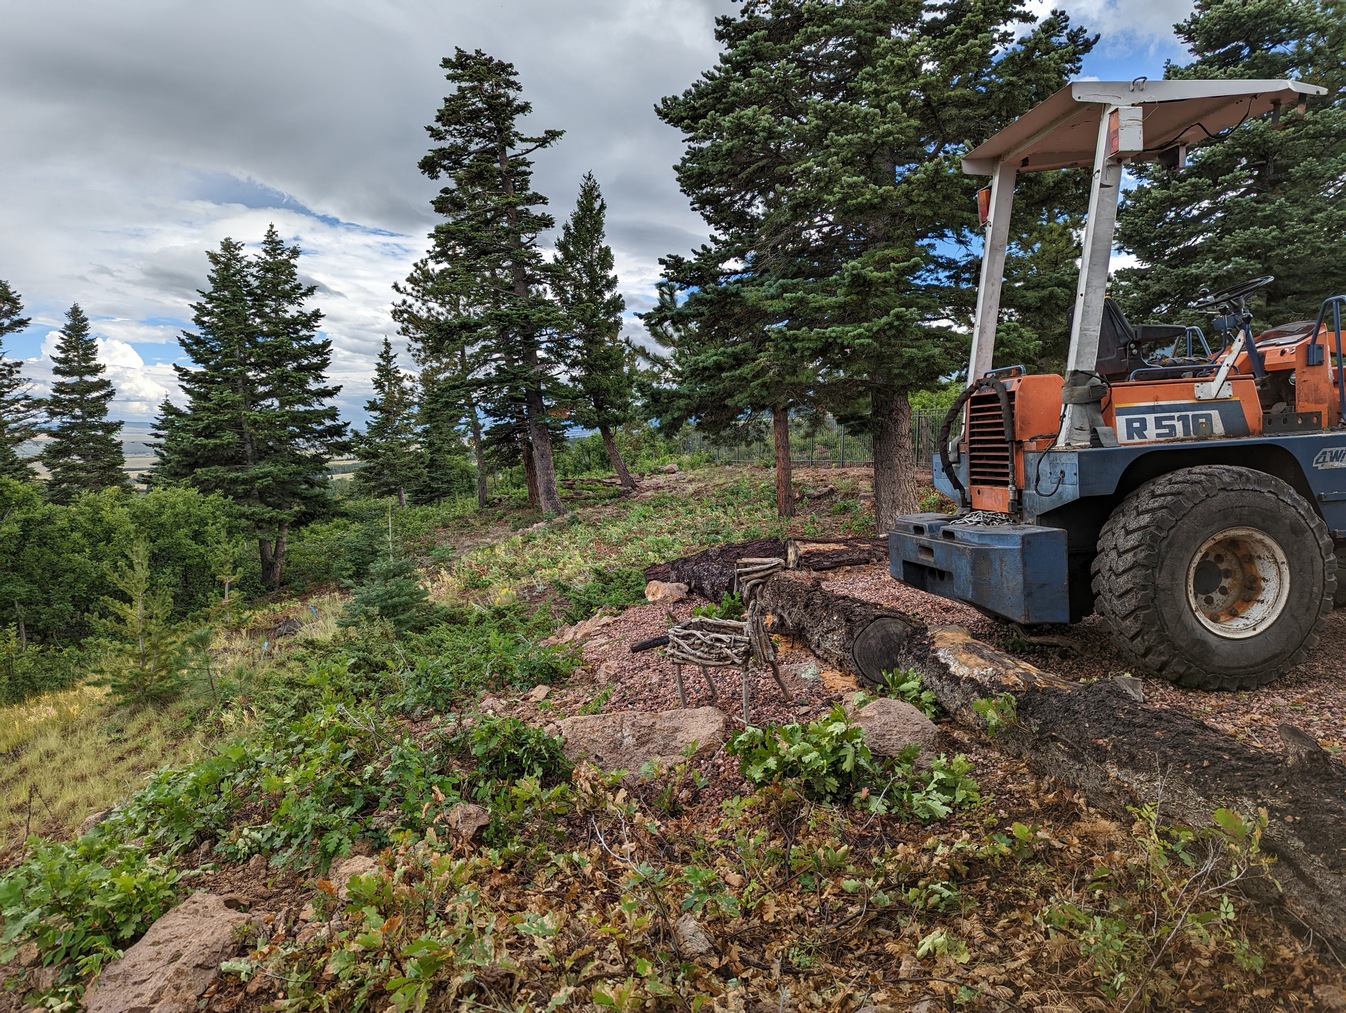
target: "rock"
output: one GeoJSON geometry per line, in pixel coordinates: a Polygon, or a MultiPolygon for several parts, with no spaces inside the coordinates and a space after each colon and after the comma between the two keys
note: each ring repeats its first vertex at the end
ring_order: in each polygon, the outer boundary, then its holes
{"type": "Polygon", "coordinates": [[[613,623],[615,616],[599,614],[575,624],[563,627],[556,634],[541,641],[541,645],[548,646],[571,643],[588,639],[604,627],[613,623]]]}
{"type": "Polygon", "coordinates": [[[343,903],[348,900],[348,885],[350,880],[357,875],[365,875],[378,871],[378,862],[369,856],[353,856],[346,859],[332,869],[328,878],[336,890],[338,899],[343,903]]]}
{"type": "Polygon", "coordinates": [[[715,944],[709,935],[690,913],[684,913],[673,926],[678,950],[682,957],[694,960],[704,960],[718,955],[715,944]]]}
{"type": "Polygon", "coordinates": [[[682,600],[687,597],[689,587],[684,583],[653,580],[647,584],[645,591],[645,599],[652,604],[671,604],[682,600]]]}
{"type": "Polygon", "coordinates": [[[904,747],[914,742],[921,747],[920,762],[927,763],[937,754],[938,731],[935,725],[916,708],[905,701],[888,698],[877,698],[853,715],[853,722],[865,730],[865,742],[875,755],[894,756],[900,753],[904,747]]]}
{"type": "Polygon", "coordinates": [[[75,835],[77,837],[81,837],[90,831],[96,826],[110,817],[115,811],[115,809],[110,808],[95,812],[85,819],[79,827],[75,835]]]}
{"type": "Polygon", "coordinates": [[[221,896],[199,892],[160,918],[123,956],[110,964],[84,997],[88,1013],[174,1013],[197,1008],[197,1000],[218,974],[220,962],[238,951],[238,931],[255,917],[229,908],[221,896]]]}
{"type": "Polygon", "coordinates": [[[530,702],[539,703],[546,699],[551,691],[551,686],[544,684],[535,685],[526,695],[526,697],[530,702]]]}
{"type": "Polygon", "coordinates": [[[483,807],[472,803],[459,803],[452,807],[446,817],[446,825],[453,832],[466,840],[472,840],[490,821],[489,811],[483,807]]]}
{"type": "Polygon", "coordinates": [[[504,707],[503,702],[498,698],[489,694],[482,697],[479,703],[479,708],[483,714],[495,716],[502,711],[504,707]]]}
{"type": "Polygon", "coordinates": [[[609,683],[614,682],[619,672],[619,667],[616,662],[609,660],[605,660],[599,664],[595,674],[597,680],[604,683],[609,683]]]}
{"type": "Polygon", "coordinates": [[[608,770],[625,770],[635,773],[652,760],[668,767],[682,760],[685,749],[695,744],[695,755],[704,755],[717,749],[724,743],[727,717],[715,707],[702,707],[656,713],[640,712],[619,712],[566,718],[559,722],[565,755],[574,762],[584,758],[608,770]]]}
{"type": "Polygon", "coordinates": [[[672,475],[673,474],[678,474],[680,470],[679,466],[675,463],[670,463],[657,469],[659,473],[672,475]]]}

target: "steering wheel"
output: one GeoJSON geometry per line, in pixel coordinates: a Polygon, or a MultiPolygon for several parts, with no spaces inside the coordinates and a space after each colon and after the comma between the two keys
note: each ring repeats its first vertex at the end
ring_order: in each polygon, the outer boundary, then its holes
{"type": "Polygon", "coordinates": [[[1192,302],[1188,305],[1194,309],[1213,309],[1227,302],[1241,299],[1270,284],[1276,279],[1269,275],[1255,278],[1219,291],[1201,296],[1198,300],[1192,302]]]}

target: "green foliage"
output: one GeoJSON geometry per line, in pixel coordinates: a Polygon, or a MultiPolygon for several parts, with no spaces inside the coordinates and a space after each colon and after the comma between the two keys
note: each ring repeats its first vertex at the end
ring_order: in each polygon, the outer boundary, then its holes
{"type": "Polygon", "coordinates": [[[1138,848],[1121,863],[1096,867],[1092,879],[1072,898],[1056,897],[1040,916],[1052,933],[1074,941],[1091,968],[1103,995],[1139,1009],[1171,1009],[1177,1004],[1194,953],[1209,965],[1215,955],[1225,956],[1244,971],[1260,972],[1264,961],[1239,922],[1238,883],[1246,877],[1264,874],[1269,860],[1260,850],[1260,840],[1268,822],[1265,809],[1251,821],[1226,808],[1214,812],[1214,826],[1200,830],[1160,825],[1156,807],[1149,805],[1133,810],[1137,818],[1138,848]]]}
{"type": "Polygon", "coordinates": [[[394,496],[405,507],[407,490],[414,487],[421,480],[424,462],[418,453],[415,420],[416,391],[414,385],[399,369],[390,340],[385,337],[377,362],[373,379],[375,397],[365,405],[369,420],[366,430],[353,439],[353,449],[361,465],[355,476],[356,489],[378,496],[394,496]]]}
{"type": "Polygon", "coordinates": [[[127,487],[124,456],[118,436],[123,423],[107,421],[108,407],[116,393],[97,357],[97,345],[89,329],[89,320],[77,303],[70,307],[51,365],[55,380],[43,408],[49,419],[47,430],[49,438],[39,455],[49,474],[45,489],[46,497],[54,503],[68,503],[81,493],[127,487]]]}
{"type": "Polygon", "coordinates": [[[385,622],[399,633],[421,627],[442,617],[443,611],[431,602],[427,591],[421,584],[413,562],[406,558],[387,557],[371,565],[367,581],[354,587],[352,598],[344,605],[339,625],[349,626],[368,621],[385,622]]]}
{"type": "Polygon", "coordinates": [[[156,423],[158,461],[152,473],[157,484],[183,483],[230,500],[256,535],[263,583],[274,588],[281,582],[288,530],[321,504],[326,495],[328,459],[345,441],[345,427],[332,400],[340,388],[328,385],[325,376],[331,360],[331,341],[317,336],[321,312],[302,308],[317,287],[301,283],[298,271],[299,247],[286,247],[273,225],[269,227],[256,257],[248,259],[240,242],[224,239],[218,252],[206,253],[211,265],[209,288],[193,306],[195,331],[183,331],[180,341],[193,366],[173,365],[188,404],[182,409],[165,400],[156,423]]]}
{"type": "Polygon", "coordinates": [[[785,781],[798,784],[805,797],[820,801],[850,801],[864,788],[878,782],[882,776],[880,766],[865,743],[863,729],[850,723],[843,709],[838,705],[824,718],[805,725],[794,724],[761,728],[749,727],[729,742],[726,751],[740,759],[740,771],[750,784],[758,786],[785,781]]]}
{"type": "Polygon", "coordinates": [[[198,648],[184,631],[174,628],[170,621],[172,602],[168,589],[153,587],[149,565],[148,542],[139,539],[131,548],[126,561],[109,571],[109,580],[122,597],[105,597],[102,604],[112,617],[97,621],[97,625],[107,639],[100,663],[113,691],[124,703],[158,703],[171,699],[181,691],[186,674],[197,658],[198,648]]]}
{"type": "Polygon", "coordinates": [[[455,743],[472,757],[475,764],[474,775],[483,780],[512,782],[536,777],[552,783],[568,779],[573,768],[562,752],[561,742],[537,728],[511,717],[482,716],[455,736],[455,743]]]}
{"type": "Polygon", "coordinates": [[[886,671],[882,673],[883,685],[882,695],[903,700],[920,710],[927,718],[934,719],[942,713],[934,693],[925,687],[920,673],[913,670],[900,669],[895,671],[886,671]]]}
{"type": "MultiPolygon", "coordinates": [[[[1022,4],[1001,0],[951,12],[938,4],[889,2],[846,4],[795,0],[746,5],[716,23],[720,60],[685,92],[662,99],[656,112],[688,142],[677,170],[679,183],[716,238],[691,257],[667,256],[659,303],[645,318],[655,338],[668,347],[673,384],[656,405],[672,424],[691,418],[708,431],[726,431],[781,408],[827,408],[874,436],[876,517],[882,531],[898,511],[898,486],[884,478],[908,466],[900,451],[910,447],[906,392],[933,385],[960,365],[961,343],[946,323],[969,314],[976,264],[970,253],[980,236],[972,193],[980,184],[957,171],[968,142],[987,137],[1064,84],[1096,41],[1057,10],[1033,24],[1022,4]]],[[[1032,180],[1021,197],[1011,243],[1020,256],[1034,256],[1032,236],[1045,208],[1051,221],[1061,206],[1083,204],[1077,180],[1032,180]]]]}
{"type": "Polygon", "coordinates": [[[525,135],[519,126],[530,114],[513,66],[481,52],[458,49],[440,64],[453,88],[427,129],[434,145],[418,163],[422,174],[443,184],[431,203],[440,218],[432,234],[433,246],[424,274],[429,284],[411,283],[420,302],[435,307],[428,322],[405,317],[404,325],[436,346],[426,365],[455,376],[471,404],[474,425],[478,407],[495,422],[497,442],[513,455],[531,452],[538,507],[548,516],[562,512],[554,471],[548,405],[557,399],[552,335],[563,321],[546,288],[552,274],[538,243],[538,235],[554,226],[554,219],[542,209],[546,199],[532,189],[532,155],[559,140],[562,130],[525,135]],[[442,327],[441,336],[428,333],[442,327]]]}
{"type": "Polygon", "coordinates": [[[988,732],[994,735],[1005,731],[1017,724],[1017,700],[1012,693],[1004,692],[993,698],[974,699],[972,706],[975,713],[982,718],[988,732]]]}
{"type": "Polygon", "coordinates": [[[562,619],[567,623],[575,623],[591,617],[606,608],[620,609],[643,602],[646,583],[642,569],[628,567],[606,570],[593,566],[591,579],[581,584],[558,581],[557,588],[564,595],[568,603],[562,619]]]}
{"type": "Polygon", "coordinates": [[[1152,162],[1132,167],[1141,184],[1129,191],[1118,215],[1118,242],[1141,262],[1118,272],[1118,296],[1132,322],[1143,323],[1155,317],[1174,323],[1205,323],[1205,314],[1185,308],[1205,289],[1216,290],[1265,274],[1276,280],[1253,298],[1261,326],[1317,317],[1322,299],[1346,291],[1346,267],[1337,251],[1346,231],[1346,202],[1341,201],[1341,182],[1346,174],[1346,28],[1339,0],[1199,0],[1190,16],[1174,28],[1191,52],[1191,62],[1166,64],[1166,79],[1299,79],[1328,87],[1326,96],[1308,98],[1303,118],[1284,110],[1194,143],[1185,169],[1169,171],[1152,162]]]}
{"type": "Polygon", "coordinates": [[[736,592],[725,594],[719,603],[710,603],[703,605],[695,606],[691,612],[695,616],[737,621],[744,619],[745,611],[741,595],[736,592]]]}
{"type": "Polygon", "coordinates": [[[57,983],[78,990],[79,980],[95,975],[106,963],[117,956],[180,898],[180,874],[165,862],[152,858],[142,847],[113,843],[94,833],[72,843],[44,843],[35,837],[28,839],[30,855],[0,878],[0,920],[5,928],[0,936],[0,963],[12,960],[20,944],[34,943],[42,965],[59,967],[57,983]]]}
{"type": "Polygon", "coordinates": [[[926,823],[943,819],[955,810],[980,802],[980,795],[966,757],[936,758],[924,771],[917,767],[918,746],[910,745],[894,758],[876,758],[865,743],[863,729],[850,723],[842,707],[837,704],[825,718],[803,725],[749,727],[729,742],[726,751],[740,759],[740,772],[752,786],[781,783],[796,787],[803,797],[814,801],[854,802],[875,813],[894,812],[926,823]]]}
{"type": "Polygon", "coordinates": [[[59,690],[76,682],[83,673],[83,657],[77,649],[53,649],[20,640],[16,625],[10,625],[0,635],[0,706],[18,703],[34,695],[59,690]]]}
{"type": "Polygon", "coordinates": [[[31,481],[36,477],[31,465],[18,455],[18,447],[33,440],[40,430],[41,402],[31,395],[31,384],[22,377],[22,361],[5,357],[3,340],[6,335],[22,331],[31,321],[21,315],[23,308],[20,298],[7,281],[0,279],[0,477],[26,482],[31,481]]]}

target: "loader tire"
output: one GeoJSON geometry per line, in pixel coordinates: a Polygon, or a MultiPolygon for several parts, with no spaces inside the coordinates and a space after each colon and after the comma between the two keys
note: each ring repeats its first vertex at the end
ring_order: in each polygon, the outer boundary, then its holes
{"type": "Polygon", "coordinates": [[[1254,470],[1216,464],[1186,469],[1154,479],[1138,488],[1117,507],[1102,529],[1092,570],[1097,611],[1108,624],[1115,644],[1137,667],[1183,687],[1240,691],[1269,683],[1303,660],[1317,641],[1323,617],[1333,608],[1338,566],[1326,526],[1303,497],[1282,480],[1254,470]]]}

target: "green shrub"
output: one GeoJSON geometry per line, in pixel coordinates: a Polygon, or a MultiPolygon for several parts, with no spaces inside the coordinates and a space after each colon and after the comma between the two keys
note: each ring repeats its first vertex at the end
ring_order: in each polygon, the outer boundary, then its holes
{"type": "Polygon", "coordinates": [[[518,781],[527,778],[537,778],[553,783],[569,777],[573,767],[563,754],[560,741],[547,735],[541,730],[514,718],[485,716],[459,733],[455,740],[459,748],[466,751],[475,763],[474,774],[478,778],[490,781],[518,781]]]}
{"type": "Polygon", "coordinates": [[[19,703],[33,695],[59,690],[71,685],[79,679],[83,672],[83,654],[75,648],[56,649],[21,641],[16,626],[10,625],[0,636],[0,705],[19,703]]]}
{"type": "Polygon", "coordinates": [[[710,603],[694,607],[692,611],[693,616],[736,621],[742,620],[746,614],[741,596],[737,593],[726,593],[718,603],[710,603]]]}
{"type": "Polygon", "coordinates": [[[883,671],[883,696],[904,700],[919,710],[928,718],[934,719],[942,712],[934,693],[925,687],[920,672],[908,669],[900,669],[895,671],[883,671]]]}
{"type": "Polygon", "coordinates": [[[860,790],[880,780],[881,771],[864,739],[863,729],[851,724],[842,708],[837,704],[825,718],[804,725],[794,724],[761,728],[749,727],[729,742],[727,751],[740,759],[740,772],[753,786],[760,786],[783,781],[796,783],[805,797],[818,801],[850,801],[860,790]]]}
{"type": "Polygon", "coordinates": [[[355,587],[352,598],[344,605],[338,625],[351,626],[370,619],[385,622],[398,633],[423,626],[442,617],[444,611],[430,602],[428,593],[421,583],[411,559],[392,557],[378,560],[370,566],[367,580],[355,587]]]}
{"type": "Polygon", "coordinates": [[[78,992],[78,979],[91,977],[140,935],[179,898],[179,873],[138,846],[114,843],[94,833],[72,843],[45,844],[35,837],[29,839],[30,856],[0,878],[0,917],[4,928],[0,938],[0,964],[12,960],[21,944],[34,943],[42,965],[58,967],[57,984],[71,984],[78,992]]]}
{"type": "Polygon", "coordinates": [[[574,623],[587,619],[606,608],[622,608],[643,602],[646,583],[642,570],[630,567],[606,571],[594,566],[591,579],[583,584],[575,584],[558,581],[556,586],[566,598],[568,603],[562,617],[565,623],[574,623]]]}

